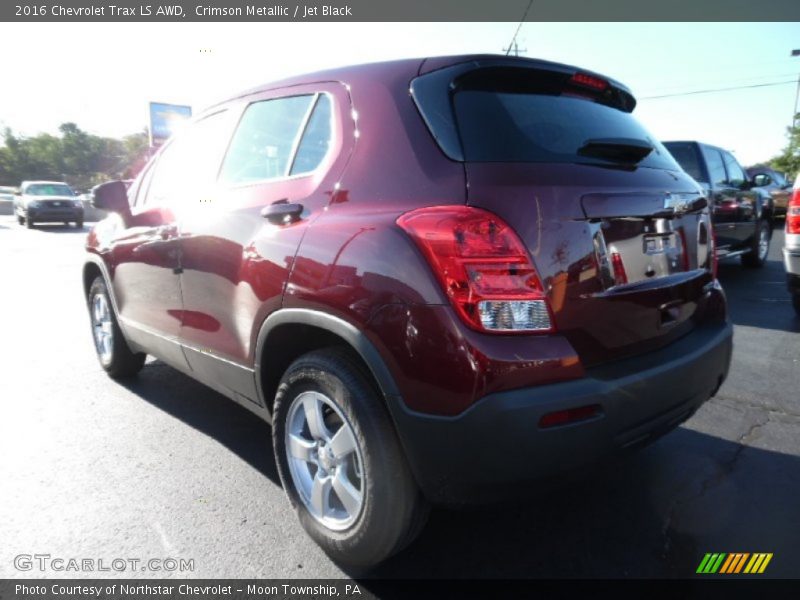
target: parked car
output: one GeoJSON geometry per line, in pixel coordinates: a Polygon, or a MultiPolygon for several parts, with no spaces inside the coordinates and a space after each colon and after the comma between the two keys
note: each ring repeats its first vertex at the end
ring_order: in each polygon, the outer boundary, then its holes
{"type": "Polygon", "coordinates": [[[612,79],[566,65],[514,57],[462,56],[364,65],[309,75],[259,87],[208,109],[161,149],[130,187],[112,181],[95,189],[95,206],[117,213],[96,225],[87,238],[83,281],[99,363],[114,378],[135,375],[149,353],[204,383],[272,423],[272,442],[282,483],[304,529],[334,560],[351,565],[374,565],[410,543],[422,528],[429,503],[453,505],[519,495],[521,484],[584,466],[653,440],[690,417],[724,382],[731,358],[732,334],[724,294],[716,279],[709,212],[701,189],[631,115],[636,102],[628,89],[612,79]]]}
{"type": "Polygon", "coordinates": [[[792,296],[792,300],[795,311],[800,317],[800,177],[796,177],[793,188],[793,192],[787,208],[785,231],[785,245],[783,250],[785,266],[787,274],[787,281],[789,290],[792,296]]]}
{"type": "Polygon", "coordinates": [[[769,193],[773,201],[774,211],[775,215],[786,215],[788,202],[792,194],[792,183],[788,181],[785,175],[766,166],[762,165],[746,169],[748,175],[753,181],[755,185],[769,193]]]}
{"type": "Polygon", "coordinates": [[[719,259],[739,257],[744,266],[758,268],[762,267],[767,260],[772,232],[773,207],[771,198],[767,192],[756,188],[756,182],[748,176],[731,153],[718,147],[695,141],[666,141],[664,145],[683,169],[701,185],[704,195],[711,200],[716,244],[716,254],[719,259]]]}
{"type": "Polygon", "coordinates": [[[19,224],[32,229],[37,222],[62,222],[66,224],[73,222],[79,228],[83,228],[84,218],[84,209],[80,199],[66,183],[49,181],[25,181],[21,185],[14,204],[14,210],[19,224]]]}
{"type": "Polygon", "coordinates": [[[0,186],[0,201],[9,201],[13,202],[16,191],[16,188],[4,186],[0,186]]]}

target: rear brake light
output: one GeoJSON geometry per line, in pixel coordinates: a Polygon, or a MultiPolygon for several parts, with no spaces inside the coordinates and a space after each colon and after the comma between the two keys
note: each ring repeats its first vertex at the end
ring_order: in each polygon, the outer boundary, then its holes
{"type": "Polygon", "coordinates": [[[791,234],[800,234],[800,188],[794,190],[787,208],[786,225],[786,233],[791,234]]]}
{"type": "Polygon", "coordinates": [[[612,252],[611,257],[615,283],[615,285],[623,285],[628,283],[628,279],[621,255],[617,252],[612,252]]]}
{"type": "Polygon", "coordinates": [[[412,237],[425,256],[457,312],[467,325],[479,331],[498,333],[548,333],[554,330],[548,303],[538,275],[522,242],[513,230],[497,216],[485,210],[463,206],[441,206],[418,209],[398,217],[397,224],[412,237]]]}
{"type": "Polygon", "coordinates": [[[608,82],[600,78],[583,73],[575,73],[571,79],[572,83],[591,88],[600,91],[604,90],[609,86],[608,82]]]}

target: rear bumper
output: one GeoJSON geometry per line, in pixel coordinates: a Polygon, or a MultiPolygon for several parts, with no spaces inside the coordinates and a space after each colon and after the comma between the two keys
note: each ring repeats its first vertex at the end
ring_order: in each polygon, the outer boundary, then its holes
{"type": "Polygon", "coordinates": [[[517,485],[581,467],[626,448],[654,439],[689,418],[702,403],[714,394],[727,375],[732,351],[732,326],[726,322],[705,325],[664,349],[645,355],[589,370],[586,377],[578,380],[508,391],[487,396],[460,415],[453,417],[432,416],[410,411],[400,398],[389,398],[390,408],[413,471],[425,495],[436,503],[461,504],[497,499],[508,495],[517,485]],[[579,423],[546,429],[538,428],[539,419],[547,413],[599,403],[602,415],[579,423]]]}
{"type": "MultiPolygon", "coordinates": [[[[788,275],[800,277],[800,243],[796,246],[784,247],[783,252],[785,269],[788,275]]],[[[800,238],[800,235],[796,236],[791,236],[800,238]]]]}

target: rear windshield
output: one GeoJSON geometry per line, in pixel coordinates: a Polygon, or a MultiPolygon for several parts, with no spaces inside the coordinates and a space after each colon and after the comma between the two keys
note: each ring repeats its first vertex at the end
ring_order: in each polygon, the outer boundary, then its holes
{"type": "Polygon", "coordinates": [[[703,173],[696,145],[689,142],[666,142],[664,145],[685,172],[697,181],[702,182],[708,181],[703,173]]]}
{"type": "Polygon", "coordinates": [[[419,107],[434,136],[448,156],[471,162],[510,162],[618,164],[611,157],[589,156],[578,152],[591,140],[606,140],[610,138],[623,138],[649,144],[654,149],[636,165],[678,171],[678,165],[660,143],[642,127],[630,113],[635,101],[628,93],[609,85],[601,90],[581,88],[572,81],[569,73],[530,69],[489,67],[459,75],[448,86],[449,102],[453,117],[452,121],[444,116],[445,102],[435,100],[441,93],[433,90],[433,83],[424,81],[414,89],[419,107]]]}

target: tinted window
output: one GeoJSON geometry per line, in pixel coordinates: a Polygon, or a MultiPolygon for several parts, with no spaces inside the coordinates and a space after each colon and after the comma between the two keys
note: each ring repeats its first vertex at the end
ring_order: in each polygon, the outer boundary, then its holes
{"type": "Polygon", "coordinates": [[[567,96],[480,90],[467,90],[456,93],[454,97],[456,120],[462,142],[465,160],[487,162],[613,162],[605,159],[582,156],[577,151],[590,140],[601,138],[630,138],[647,142],[655,148],[638,165],[678,170],[678,166],[666,150],[627,112],[585,99],[567,96]]]}
{"type": "Polygon", "coordinates": [[[306,173],[313,171],[319,166],[327,153],[331,139],[331,100],[326,94],[320,94],[315,107],[302,138],[290,172],[291,175],[306,173]]]}
{"type": "Polygon", "coordinates": [[[192,124],[185,130],[179,133],[161,153],[155,165],[146,173],[142,188],[146,193],[145,203],[150,205],[171,206],[200,201],[214,183],[224,147],[227,119],[224,111],[209,116],[192,124]],[[147,177],[150,177],[149,186],[145,187],[147,177]]]}
{"type": "Polygon", "coordinates": [[[243,115],[232,140],[220,173],[220,180],[228,184],[252,182],[286,176],[296,141],[315,95],[304,95],[257,102],[250,105],[243,115]]]}
{"type": "Polygon", "coordinates": [[[713,185],[723,185],[727,184],[727,176],[721,154],[718,150],[711,148],[703,147],[703,154],[706,160],[707,167],[709,172],[709,177],[713,185]]]}
{"type": "Polygon", "coordinates": [[[747,179],[744,171],[733,156],[726,152],[724,155],[724,160],[728,178],[727,180],[729,184],[736,187],[740,187],[747,179]]]}
{"type": "Polygon", "coordinates": [[[700,158],[698,154],[696,145],[691,143],[675,142],[668,142],[663,144],[685,172],[697,181],[705,182],[706,178],[702,171],[700,158]]]}

